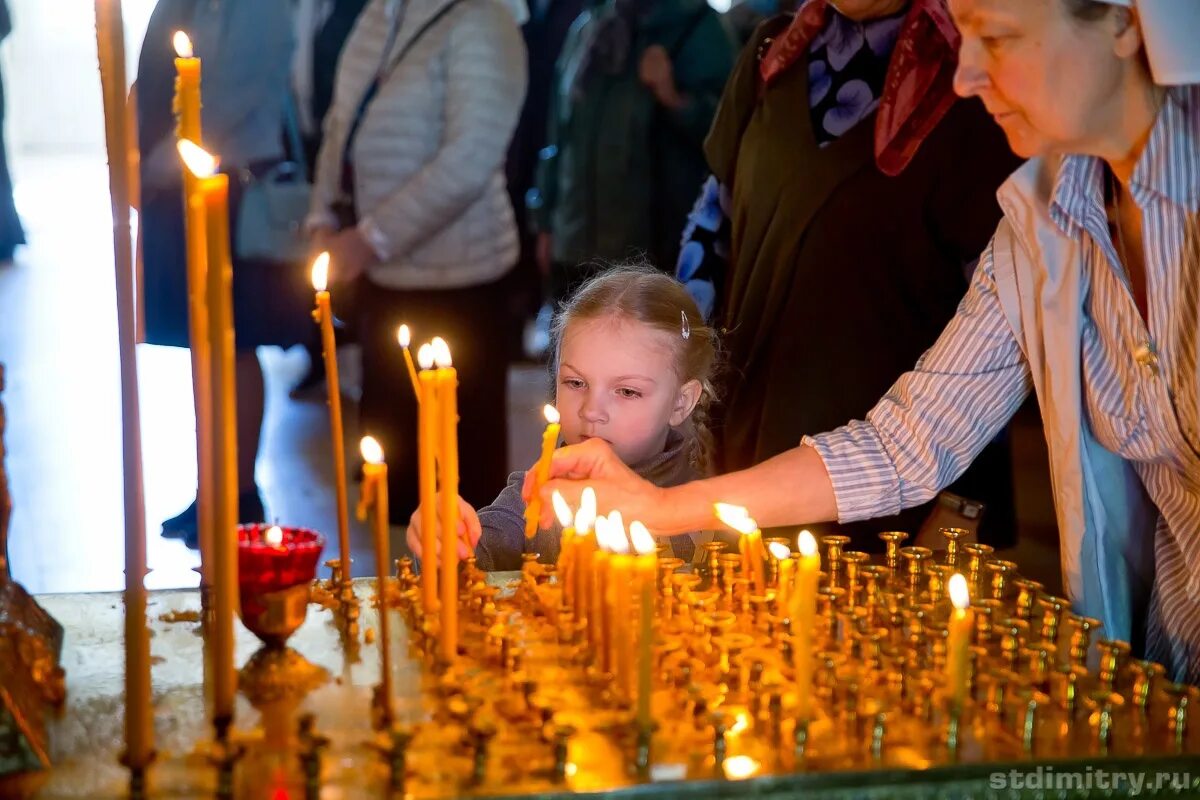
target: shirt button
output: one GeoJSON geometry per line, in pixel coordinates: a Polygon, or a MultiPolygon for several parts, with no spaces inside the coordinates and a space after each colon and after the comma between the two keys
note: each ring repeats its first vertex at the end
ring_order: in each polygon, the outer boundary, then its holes
{"type": "Polygon", "coordinates": [[[1152,374],[1158,375],[1158,358],[1152,343],[1142,343],[1135,349],[1134,356],[1138,364],[1150,370],[1152,374]]]}

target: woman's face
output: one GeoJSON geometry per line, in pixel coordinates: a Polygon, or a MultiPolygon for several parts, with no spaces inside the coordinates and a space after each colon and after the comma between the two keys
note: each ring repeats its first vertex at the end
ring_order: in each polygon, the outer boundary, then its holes
{"type": "Polygon", "coordinates": [[[898,12],[908,5],[909,0],[830,0],[831,5],[847,18],[860,22],[891,15],[898,12]]]}
{"type": "Polygon", "coordinates": [[[1140,35],[1128,15],[1114,10],[1095,21],[1082,21],[1071,15],[1061,0],[949,0],[950,9],[963,36],[954,87],[962,97],[978,96],[1005,133],[1014,152],[1026,158],[1054,152],[1090,152],[1089,144],[1112,130],[1119,119],[1121,100],[1140,49],[1140,35]]]}

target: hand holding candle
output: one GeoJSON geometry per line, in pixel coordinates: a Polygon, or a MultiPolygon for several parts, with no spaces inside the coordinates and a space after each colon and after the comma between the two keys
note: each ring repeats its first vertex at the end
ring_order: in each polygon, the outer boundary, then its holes
{"type": "Polygon", "coordinates": [[[559,411],[551,405],[546,404],[543,409],[544,415],[548,423],[543,435],[540,457],[534,468],[534,483],[529,496],[530,500],[525,513],[525,535],[528,540],[537,534],[542,508],[540,489],[548,481],[552,456],[557,444],[561,428],[559,411]]]}

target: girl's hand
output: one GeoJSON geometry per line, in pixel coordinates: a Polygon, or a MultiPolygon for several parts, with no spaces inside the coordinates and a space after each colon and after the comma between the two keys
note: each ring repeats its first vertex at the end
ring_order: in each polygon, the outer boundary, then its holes
{"type": "MultiPolygon", "coordinates": [[[[458,501],[458,523],[457,548],[459,560],[463,560],[473,555],[482,533],[480,522],[476,510],[459,496],[458,501]]],[[[439,549],[429,557],[422,552],[421,533],[422,535],[421,508],[412,513],[406,534],[406,543],[415,557],[422,560],[423,566],[436,567],[441,545],[441,535],[434,537],[439,549]]]]}
{"type": "MultiPolygon", "coordinates": [[[[600,439],[589,439],[581,444],[558,449],[553,456],[550,469],[551,479],[541,489],[542,507],[540,524],[544,527],[554,525],[555,517],[551,497],[556,489],[573,508],[578,508],[582,491],[587,486],[591,486],[597,494],[598,513],[605,513],[618,508],[626,521],[639,520],[653,533],[665,523],[664,514],[669,511],[662,501],[662,490],[639,476],[624,463],[607,442],[600,439]]],[[[533,469],[527,471],[522,496],[529,502],[533,484],[533,469]]]]}

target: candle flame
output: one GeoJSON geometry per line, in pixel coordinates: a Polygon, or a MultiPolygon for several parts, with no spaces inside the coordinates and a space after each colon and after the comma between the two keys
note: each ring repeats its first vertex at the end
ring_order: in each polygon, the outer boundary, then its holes
{"type": "Polygon", "coordinates": [[[421,345],[418,351],[417,361],[420,368],[424,370],[433,368],[434,364],[434,352],[431,344],[426,343],[421,345]]]}
{"type": "Polygon", "coordinates": [[[639,521],[631,521],[629,528],[629,535],[635,552],[639,555],[645,556],[656,551],[656,546],[655,541],[644,524],[639,521]]]}
{"type": "Polygon", "coordinates": [[[606,516],[599,516],[595,519],[593,524],[597,547],[601,550],[605,551],[609,551],[609,539],[608,535],[609,521],[606,516]]]}
{"type": "Polygon", "coordinates": [[[736,736],[747,730],[750,726],[750,718],[748,713],[744,711],[739,711],[736,715],[734,724],[728,729],[728,735],[732,736],[736,736]]]}
{"type": "Polygon", "coordinates": [[[328,279],[330,260],[330,256],[328,252],[323,251],[314,260],[311,271],[311,281],[315,291],[320,292],[326,291],[328,284],[328,279]]]}
{"type": "Polygon", "coordinates": [[[758,528],[757,523],[749,515],[746,508],[739,506],[719,502],[714,504],[714,508],[717,519],[727,526],[740,533],[747,534],[755,532],[758,528]]]}
{"type": "Polygon", "coordinates": [[[949,578],[948,587],[948,592],[952,603],[955,608],[959,610],[964,610],[969,607],[970,603],[968,584],[966,578],[960,573],[956,573],[949,578]]]}
{"type": "Polygon", "coordinates": [[[192,43],[189,36],[183,30],[177,30],[173,36],[173,45],[178,58],[191,59],[194,55],[192,43]]]}
{"type": "Polygon", "coordinates": [[[799,535],[797,549],[803,557],[811,557],[817,554],[818,547],[815,537],[807,530],[802,530],[799,535]]]}
{"type": "Polygon", "coordinates": [[[786,545],[779,542],[772,542],[768,544],[768,549],[770,553],[776,560],[781,561],[788,559],[791,554],[790,548],[786,545]]]}
{"type": "Polygon", "coordinates": [[[365,461],[371,464],[382,464],[384,460],[384,454],[381,446],[377,440],[371,436],[364,436],[360,443],[360,451],[365,461]]]}
{"type": "Polygon", "coordinates": [[[451,353],[448,344],[440,337],[435,337],[432,342],[434,360],[438,368],[450,368],[452,365],[451,353]]]}
{"type": "Polygon", "coordinates": [[[283,530],[277,525],[273,525],[265,531],[263,537],[265,542],[272,547],[278,547],[282,544],[283,538],[283,530]]]}
{"type": "Polygon", "coordinates": [[[568,504],[559,491],[555,490],[552,494],[552,504],[557,517],[561,526],[566,527],[570,526],[574,516],[568,504]]]}
{"type": "Polygon", "coordinates": [[[726,778],[730,780],[741,780],[749,778],[757,774],[760,769],[760,763],[749,756],[739,755],[725,759],[722,765],[726,778]]]}
{"type": "Polygon", "coordinates": [[[543,409],[544,416],[548,424],[558,424],[561,418],[560,414],[556,408],[550,404],[546,404],[543,409]]]}
{"type": "Polygon", "coordinates": [[[399,345],[404,348],[408,348],[410,346],[411,338],[410,330],[407,324],[401,324],[398,330],[397,337],[399,345]]]}
{"type": "Polygon", "coordinates": [[[181,139],[177,144],[178,151],[186,167],[198,178],[205,178],[210,177],[216,173],[218,165],[218,159],[189,139],[181,139]]]}
{"type": "Polygon", "coordinates": [[[609,545],[611,552],[619,554],[627,554],[630,550],[629,542],[623,518],[619,510],[613,510],[607,517],[608,526],[607,526],[609,545]]]}
{"type": "Polygon", "coordinates": [[[583,489],[580,506],[576,513],[575,520],[575,527],[577,535],[586,533],[593,528],[597,520],[596,501],[596,495],[594,489],[590,486],[583,489]]]}

